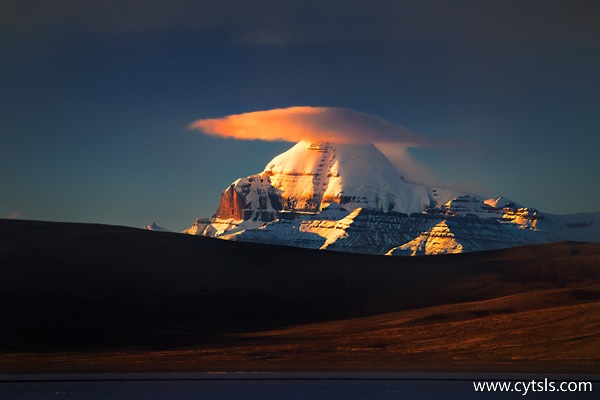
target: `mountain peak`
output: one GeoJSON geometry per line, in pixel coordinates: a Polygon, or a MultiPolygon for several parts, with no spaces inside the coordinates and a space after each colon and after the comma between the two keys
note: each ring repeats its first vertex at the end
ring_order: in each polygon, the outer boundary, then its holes
{"type": "Polygon", "coordinates": [[[272,186],[282,192],[282,209],[311,212],[318,212],[334,201],[349,210],[358,207],[388,211],[396,211],[408,213],[419,212],[431,202],[427,187],[407,183],[385,156],[373,144],[345,144],[325,142],[312,142],[303,140],[287,151],[277,156],[267,164],[263,173],[269,180],[272,186]]]}
{"type": "Polygon", "coordinates": [[[408,214],[421,212],[437,200],[431,190],[425,186],[409,183],[397,172],[387,158],[373,144],[344,144],[303,140],[269,162],[261,173],[238,179],[223,192],[217,211],[213,217],[222,220],[267,222],[276,219],[281,211],[308,213],[319,212],[334,202],[350,211],[359,207],[369,210],[402,212],[408,214]]]}
{"type": "Polygon", "coordinates": [[[153,231],[162,232],[170,232],[169,230],[163,227],[156,224],[156,223],[154,219],[151,224],[147,225],[144,229],[153,231]]]}
{"type": "Polygon", "coordinates": [[[301,213],[319,213],[334,202],[349,211],[359,208],[386,213],[391,212],[398,212],[406,214],[420,213],[426,208],[456,196],[457,192],[444,189],[431,189],[425,186],[407,182],[380,151],[373,144],[348,144],[325,142],[314,142],[302,140],[283,153],[273,158],[260,173],[237,179],[222,193],[221,200],[212,220],[219,220],[223,229],[217,229],[221,234],[237,227],[243,220],[259,227],[264,222],[269,222],[278,218],[282,212],[301,213]]]}

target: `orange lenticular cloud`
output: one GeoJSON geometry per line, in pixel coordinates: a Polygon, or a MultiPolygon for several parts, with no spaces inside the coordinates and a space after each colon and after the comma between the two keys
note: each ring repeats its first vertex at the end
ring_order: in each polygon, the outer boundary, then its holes
{"type": "Polygon", "coordinates": [[[205,119],[198,120],[189,125],[193,129],[200,130],[206,134],[219,137],[247,140],[282,141],[297,142],[301,140],[323,141],[339,143],[396,143],[411,147],[431,146],[437,144],[421,136],[400,125],[393,123],[382,118],[350,109],[327,107],[295,106],[297,107],[284,108],[230,115],[221,118],[205,119]]]}

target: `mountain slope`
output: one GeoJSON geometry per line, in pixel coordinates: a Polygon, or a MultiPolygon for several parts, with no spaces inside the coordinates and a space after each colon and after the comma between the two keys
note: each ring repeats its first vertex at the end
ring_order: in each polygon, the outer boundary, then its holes
{"type": "Polygon", "coordinates": [[[358,361],[374,367],[388,361],[391,369],[416,363],[450,367],[452,358],[458,356],[462,366],[477,369],[479,360],[519,369],[525,360],[565,369],[565,363],[593,362],[597,371],[598,359],[590,349],[597,349],[600,332],[595,313],[600,295],[600,244],[560,243],[433,257],[385,257],[246,243],[104,225],[0,220],[0,372],[24,370],[42,360],[41,370],[54,371],[73,368],[71,354],[60,351],[82,351],[79,365],[88,371],[98,368],[96,352],[112,352],[108,361],[136,371],[161,359],[161,368],[234,369],[253,362],[265,369],[271,366],[310,368],[312,356],[329,368],[352,368],[358,361]],[[133,362],[128,352],[146,352],[143,363],[133,362]],[[574,315],[575,309],[561,307],[587,307],[574,315]]]}

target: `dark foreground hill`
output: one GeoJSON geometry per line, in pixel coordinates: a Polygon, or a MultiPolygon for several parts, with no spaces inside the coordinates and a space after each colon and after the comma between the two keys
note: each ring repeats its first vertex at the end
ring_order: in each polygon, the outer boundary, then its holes
{"type": "Polygon", "coordinates": [[[104,225],[0,220],[0,371],[43,370],[95,370],[320,369],[527,369],[600,371],[600,243],[557,243],[478,253],[408,258],[361,255],[246,243],[104,225]]]}

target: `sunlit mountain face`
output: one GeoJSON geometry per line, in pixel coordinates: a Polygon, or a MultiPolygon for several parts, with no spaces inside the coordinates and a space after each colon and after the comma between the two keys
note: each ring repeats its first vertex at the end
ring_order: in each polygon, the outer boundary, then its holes
{"type": "Polygon", "coordinates": [[[213,217],[197,221],[183,233],[217,237],[224,239],[288,245],[302,247],[377,254],[400,255],[431,255],[495,249],[530,244],[567,240],[600,241],[600,213],[577,214],[562,216],[552,215],[524,206],[504,197],[488,198],[452,188],[429,186],[408,181],[373,144],[344,144],[303,140],[270,161],[262,172],[238,179],[223,191],[219,205],[213,217]]]}

